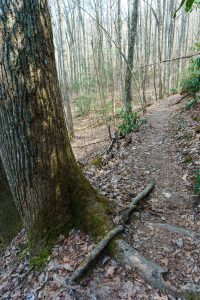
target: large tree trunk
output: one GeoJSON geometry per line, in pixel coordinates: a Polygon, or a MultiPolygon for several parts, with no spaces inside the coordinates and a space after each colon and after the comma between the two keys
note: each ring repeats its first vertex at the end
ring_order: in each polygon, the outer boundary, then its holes
{"type": "Polygon", "coordinates": [[[138,12],[138,8],[139,2],[138,0],[134,0],[133,3],[132,13],[131,20],[131,24],[129,28],[128,27],[129,32],[128,33],[128,55],[127,62],[128,64],[126,69],[125,82],[125,90],[124,94],[125,98],[124,101],[125,109],[127,112],[131,111],[132,97],[131,85],[132,83],[132,73],[133,67],[134,51],[135,43],[137,30],[138,12]]]}
{"type": "Polygon", "coordinates": [[[36,254],[40,252],[42,247],[64,230],[68,230],[75,226],[81,226],[97,235],[104,234],[108,227],[112,226],[105,212],[106,202],[87,181],[78,167],[72,152],[68,136],[62,100],[57,77],[50,17],[47,5],[47,0],[9,0],[0,4],[0,25],[1,29],[0,36],[0,58],[1,62],[0,85],[1,96],[0,117],[0,150],[5,169],[16,205],[27,229],[32,253],[36,254]]]}
{"type": "Polygon", "coordinates": [[[15,206],[8,182],[4,170],[2,162],[0,157],[0,247],[6,247],[11,241],[19,231],[22,225],[22,223],[17,210],[15,206]]]}

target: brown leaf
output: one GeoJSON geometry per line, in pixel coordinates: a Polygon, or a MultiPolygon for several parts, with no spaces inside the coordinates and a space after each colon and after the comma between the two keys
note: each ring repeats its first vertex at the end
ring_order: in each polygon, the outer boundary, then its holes
{"type": "Polygon", "coordinates": [[[108,268],[108,269],[106,273],[107,278],[109,276],[113,276],[116,268],[117,267],[111,266],[109,267],[108,268]]]}
{"type": "Polygon", "coordinates": [[[161,263],[162,263],[166,266],[168,266],[168,258],[163,258],[165,259],[161,259],[161,263]]]}

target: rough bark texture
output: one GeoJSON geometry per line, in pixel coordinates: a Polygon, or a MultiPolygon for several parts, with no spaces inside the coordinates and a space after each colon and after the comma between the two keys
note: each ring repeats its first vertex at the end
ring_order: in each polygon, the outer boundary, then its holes
{"type": "Polygon", "coordinates": [[[8,183],[1,159],[0,160],[0,247],[6,247],[11,241],[19,231],[22,225],[22,223],[17,210],[15,206],[11,192],[8,183]]]}
{"type": "Polygon", "coordinates": [[[132,13],[131,20],[131,24],[129,29],[128,46],[128,55],[127,62],[128,64],[126,69],[125,82],[125,100],[124,98],[125,109],[127,112],[131,111],[132,95],[131,89],[132,77],[133,63],[134,55],[134,51],[136,36],[137,31],[138,11],[139,0],[134,0],[133,3],[132,13]]]}
{"type": "Polygon", "coordinates": [[[67,131],[63,105],[56,72],[52,32],[47,0],[23,0],[19,1],[9,0],[0,4],[0,59],[1,63],[0,80],[1,103],[0,110],[0,149],[5,169],[16,205],[27,229],[30,243],[33,253],[37,254],[47,241],[55,238],[61,231],[69,229],[74,225],[83,227],[95,235],[104,235],[108,227],[110,230],[112,226],[105,212],[106,201],[96,192],[85,178],[76,163],[70,145],[67,131]]]}

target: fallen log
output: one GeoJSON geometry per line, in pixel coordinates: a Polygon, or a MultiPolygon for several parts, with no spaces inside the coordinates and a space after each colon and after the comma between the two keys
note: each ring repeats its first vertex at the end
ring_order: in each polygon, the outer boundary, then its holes
{"type": "Polygon", "coordinates": [[[144,189],[134,198],[133,198],[131,203],[128,209],[124,211],[122,215],[122,218],[125,224],[126,223],[129,221],[130,216],[135,209],[136,209],[139,202],[140,201],[149,194],[152,189],[153,189],[155,185],[155,181],[153,181],[144,189]]]}

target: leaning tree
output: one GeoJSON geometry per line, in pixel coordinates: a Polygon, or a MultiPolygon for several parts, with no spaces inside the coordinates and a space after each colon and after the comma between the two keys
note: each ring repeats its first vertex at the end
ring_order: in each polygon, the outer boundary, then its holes
{"type": "Polygon", "coordinates": [[[62,232],[70,229],[74,226],[80,226],[89,231],[94,235],[103,235],[112,225],[106,212],[108,208],[107,201],[91,186],[82,173],[76,162],[69,142],[63,105],[56,70],[51,22],[47,0],[7,0],[0,3],[0,59],[1,63],[0,76],[0,153],[15,203],[26,228],[32,253],[37,254],[62,232]]]}

